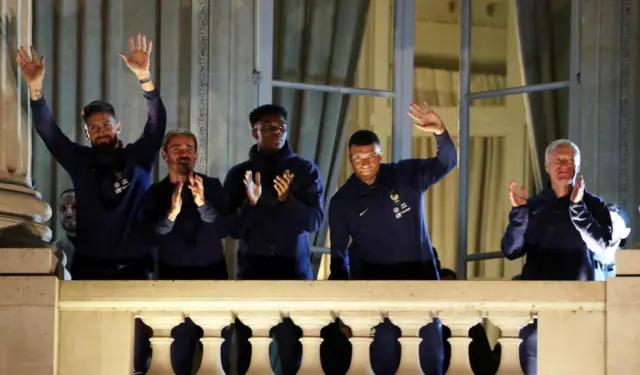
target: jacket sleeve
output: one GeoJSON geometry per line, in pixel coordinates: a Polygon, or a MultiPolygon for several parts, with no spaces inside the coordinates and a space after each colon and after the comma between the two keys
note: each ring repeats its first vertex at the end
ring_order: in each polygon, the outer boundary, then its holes
{"type": "MultiPolygon", "coordinates": [[[[598,213],[598,215],[603,217],[597,219],[591,211],[586,206],[585,201],[570,204],[570,215],[573,226],[577,229],[588,248],[594,253],[599,255],[604,259],[610,259],[614,256],[617,246],[612,246],[612,226],[610,216],[607,209],[606,215],[609,217],[604,218],[604,213],[598,213]]],[[[603,209],[606,210],[606,205],[603,209]]]]}
{"type": "Polygon", "coordinates": [[[220,182],[217,178],[211,178],[209,183],[205,188],[205,196],[206,200],[204,205],[198,208],[200,215],[200,217],[203,222],[212,224],[220,238],[224,238],[228,236],[231,222],[226,194],[220,182]]]}
{"type": "Polygon", "coordinates": [[[167,117],[165,107],[158,90],[148,91],[143,93],[146,100],[148,109],[148,117],[141,137],[130,146],[139,163],[146,168],[151,168],[155,162],[162,145],[162,141],[166,130],[167,117]]]}
{"type": "Polygon", "coordinates": [[[330,248],[331,256],[329,280],[349,280],[350,274],[348,247],[350,238],[350,232],[347,218],[341,203],[334,198],[331,202],[329,209],[329,216],[330,248]]]}
{"type": "Polygon", "coordinates": [[[140,223],[146,238],[156,241],[159,235],[165,235],[171,232],[175,223],[168,219],[166,210],[164,210],[157,194],[156,185],[152,185],[144,195],[141,201],[141,214],[140,223]]]}
{"type": "Polygon", "coordinates": [[[229,235],[235,239],[241,239],[246,235],[253,220],[256,208],[251,205],[247,200],[245,187],[243,181],[243,177],[235,167],[228,172],[224,182],[223,188],[228,204],[228,217],[229,235]]]}
{"type": "Polygon", "coordinates": [[[501,242],[501,251],[507,259],[512,260],[522,257],[526,254],[525,238],[528,222],[528,210],[527,206],[513,207],[509,215],[509,223],[501,242]]]}
{"type": "Polygon", "coordinates": [[[291,192],[286,201],[282,204],[286,210],[288,216],[292,223],[298,223],[304,231],[311,233],[316,232],[319,228],[324,218],[323,210],[324,200],[324,191],[319,172],[316,166],[312,165],[310,174],[305,181],[305,186],[303,186],[298,194],[291,192]]]}
{"type": "Polygon", "coordinates": [[[74,174],[78,166],[78,162],[82,160],[79,154],[84,147],[70,140],[62,131],[56,123],[44,98],[30,102],[34,127],[40,137],[49,151],[59,164],[70,174],[74,174]]]}
{"type": "Polygon", "coordinates": [[[435,135],[437,146],[437,153],[435,157],[423,159],[409,159],[398,162],[398,168],[410,179],[417,189],[424,192],[431,186],[443,179],[457,164],[457,153],[452,139],[446,130],[442,135],[435,135]]]}

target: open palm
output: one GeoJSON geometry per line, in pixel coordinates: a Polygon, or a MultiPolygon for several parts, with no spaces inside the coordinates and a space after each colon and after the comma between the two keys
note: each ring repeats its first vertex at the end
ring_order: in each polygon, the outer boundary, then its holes
{"type": "Polygon", "coordinates": [[[16,62],[20,68],[23,79],[30,85],[34,83],[41,83],[44,78],[45,70],[45,65],[44,56],[38,58],[35,48],[31,45],[30,49],[31,53],[28,53],[25,47],[22,47],[17,51],[16,62]]]}
{"type": "Polygon", "coordinates": [[[429,132],[436,132],[442,130],[444,125],[442,119],[432,110],[430,108],[427,102],[425,100],[424,105],[426,109],[421,108],[421,106],[414,104],[411,105],[408,114],[415,122],[415,125],[420,129],[429,132]]]}
{"type": "Polygon", "coordinates": [[[121,52],[120,55],[130,70],[140,78],[144,78],[149,74],[150,68],[150,56],[153,44],[151,40],[147,40],[146,35],[137,33],[135,44],[133,36],[129,36],[129,45],[130,55],[121,52]]]}

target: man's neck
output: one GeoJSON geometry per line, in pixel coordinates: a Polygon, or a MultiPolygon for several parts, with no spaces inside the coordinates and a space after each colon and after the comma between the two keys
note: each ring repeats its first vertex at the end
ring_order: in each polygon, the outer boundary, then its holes
{"type": "Polygon", "coordinates": [[[565,182],[561,183],[556,183],[552,182],[551,185],[552,189],[558,198],[563,197],[569,194],[570,190],[570,186],[565,182]]]}
{"type": "Polygon", "coordinates": [[[370,178],[364,179],[356,176],[359,180],[368,185],[372,185],[374,184],[376,180],[376,176],[374,176],[370,178]]]}
{"type": "Polygon", "coordinates": [[[187,179],[187,176],[174,171],[169,171],[169,179],[171,183],[176,184],[185,183],[187,179]]]}
{"type": "Polygon", "coordinates": [[[256,145],[258,153],[265,155],[273,155],[280,151],[282,149],[268,149],[262,148],[258,145],[256,145]]]}

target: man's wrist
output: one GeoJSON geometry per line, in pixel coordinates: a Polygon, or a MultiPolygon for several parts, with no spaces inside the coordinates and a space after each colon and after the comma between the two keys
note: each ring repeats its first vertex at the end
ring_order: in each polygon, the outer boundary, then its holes
{"type": "Polygon", "coordinates": [[[43,95],[42,92],[42,84],[33,84],[29,86],[29,91],[31,100],[37,100],[41,99],[43,95]]]}
{"type": "Polygon", "coordinates": [[[170,212],[167,217],[171,222],[175,222],[175,220],[176,220],[179,213],[170,212]]]}
{"type": "Polygon", "coordinates": [[[144,83],[149,82],[151,79],[151,73],[149,72],[144,72],[146,73],[142,73],[136,74],[136,75],[141,84],[144,83]]]}
{"type": "Polygon", "coordinates": [[[441,135],[445,133],[446,132],[446,128],[443,124],[438,130],[434,131],[434,134],[437,135],[441,135]]]}

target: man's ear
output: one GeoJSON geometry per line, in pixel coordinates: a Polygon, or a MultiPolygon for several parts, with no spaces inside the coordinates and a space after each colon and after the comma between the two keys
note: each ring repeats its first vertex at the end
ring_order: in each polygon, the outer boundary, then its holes
{"type": "Polygon", "coordinates": [[[255,127],[252,127],[252,136],[256,141],[258,138],[258,134],[257,127],[253,126],[255,127]]]}
{"type": "Polygon", "coordinates": [[[168,155],[166,151],[164,150],[162,150],[161,153],[162,158],[165,163],[168,163],[168,155]]]}
{"type": "Polygon", "coordinates": [[[90,138],[88,129],[85,123],[84,130],[85,130],[84,132],[87,139],[88,140],[90,141],[90,138]]]}
{"type": "Polygon", "coordinates": [[[118,122],[115,127],[116,127],[116,131],[118,135],[119,134],[121,130],[121,127],[120,122],[118,122]]]}

